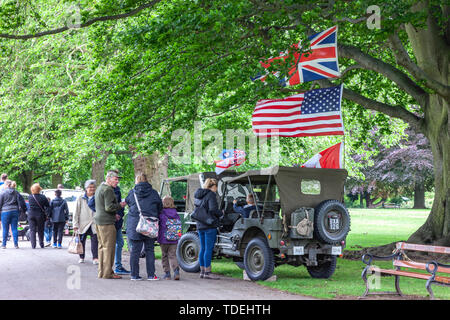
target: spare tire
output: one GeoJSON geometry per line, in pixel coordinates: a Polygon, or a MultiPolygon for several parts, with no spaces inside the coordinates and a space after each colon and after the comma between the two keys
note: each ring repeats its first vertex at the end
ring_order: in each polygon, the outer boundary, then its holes
{"type": "Polygon", "coordinates": [[[342,203],[336,200],[326,200],[318,205],[315,209],[314,224],[314,237],[320,241],[329,244],[333,244],[338,243],[345,239],[350,229],[350,217],[348,211],[342,203]]]}

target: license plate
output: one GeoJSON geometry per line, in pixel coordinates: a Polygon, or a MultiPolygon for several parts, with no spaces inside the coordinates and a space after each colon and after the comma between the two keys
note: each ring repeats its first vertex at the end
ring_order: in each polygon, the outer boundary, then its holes
{"type": "Polygon", "coordinates": [[[294,246],[293,249],[293,255],[304,255],[304,247],[302,246],[294,246]]]}
{"type": "Polygon", "coordinates": [[[333,246],[331,250],[331,254],[334,255],[338,255],[342,254],[342,247],[338,246],[338,247],[333,246]]]}

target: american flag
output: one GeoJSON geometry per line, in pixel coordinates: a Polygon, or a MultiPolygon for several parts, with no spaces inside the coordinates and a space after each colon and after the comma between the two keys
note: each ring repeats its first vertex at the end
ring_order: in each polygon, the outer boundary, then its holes
{"type": "Polygon", "coordinates": [[[252,122],[253,132],[258,136],[272,136],[295,137],[313,136],[344,135],[344,129],[341,112],[342,88],[342,84],[341,86],[320,89],[316,89],[282,99],[268,100],[259,100],[254,110],[252,117],[252,122]]]}
{"type": "MultiPolygon", "coordinates": [[[[306,82],[327,78],[336,78],[340,77],[337,50],[337,26],[335,26],[309,37],[310,43],[310,52],[301,54],[296,50],[301,47],[301,43],[294,44],[295,51],[293,53],[296,63],[290,69],[288,78],[279,79],[282,86],[289,85],[294,85],[306,82]]],[[[287,51],[276,57],[260,63],[265,69],[269,68],[273,60],[286,59],[290,53],[287,51]]],[[[264,81],[267,75],[259,76],[251,79],[254,80],[259,79],[264,81]]],[[[279,72],[273,73],[278,76],[279,72]]]]}

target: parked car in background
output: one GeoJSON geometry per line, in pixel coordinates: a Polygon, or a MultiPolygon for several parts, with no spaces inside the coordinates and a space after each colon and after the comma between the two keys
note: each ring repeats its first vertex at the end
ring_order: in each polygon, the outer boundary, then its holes
{"type": "MultiPolygon", "coordinates": [[[[69,230],[73,230],[73,225],[72,220],[74,212],[75,212],[76,204],[77,199],[83,195],[84,194],[83,190],[71,189],[61,189],[62,193],[62,198],[67,202],[69,210],[69,219],[68,224],[69,230]]],[[[55,198],[55,190],[57,189],[46,189],[41,191],[41,193],[51,200],[55,198]]]]}

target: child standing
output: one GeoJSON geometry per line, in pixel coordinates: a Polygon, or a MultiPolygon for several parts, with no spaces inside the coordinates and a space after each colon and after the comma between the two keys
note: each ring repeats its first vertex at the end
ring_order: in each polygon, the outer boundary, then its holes
{"type": "Polygon", "coordinates": [[[179,267],[176,256],[176,252],[177,244],[182,232],[181,227],[181,220],[178,214],[172,197],[167,196],[162,199],[163,205],[163,209],[159,217],[160,221],[159,222],[160,224],[158,238],[162,253],[162,264],[165,274],[163,280],[171,280],[170,266],[174,272],[174,280],[179,280],[180,278],[179,267]]]}

